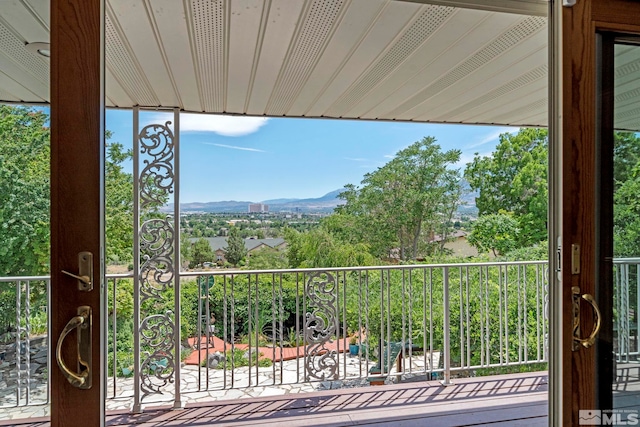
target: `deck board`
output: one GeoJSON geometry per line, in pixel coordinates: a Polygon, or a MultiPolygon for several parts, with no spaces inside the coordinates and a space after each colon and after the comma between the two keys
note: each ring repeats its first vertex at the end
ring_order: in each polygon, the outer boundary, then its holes
{"type": "MultiPolygon", "coordinates": [[[[172,410],[168,408],[151,409],[141,414],[132,414],[125,412],[107,413],[106,426],[116,427],[134,425],[141,427],[162,427],[223,425],[232,426],[292,427],[313,425],[318,426],[417,426],[426,425],[434,427],[473,426],[547,426],[548,408],[548,384],[546,372],[538,372],[456,380],[454,385],[445,387],[436,381],[410,382],[383,386],[332,390],[304,394],[209,402],[188,405],[184,410],[172,410]]],[[[47,427],[50,423],[26,420],[20,427],[47,427]]]]}

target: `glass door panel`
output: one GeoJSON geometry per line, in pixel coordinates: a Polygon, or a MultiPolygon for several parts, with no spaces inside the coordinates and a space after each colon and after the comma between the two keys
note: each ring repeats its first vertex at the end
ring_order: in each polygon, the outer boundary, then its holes
{"type": "Polygon", "coordinates": [[[636,419],[640,406],[640,349],[639,345],[640,313],[640,132],[640,46],[632,40],[617,38],[613,47],[612,100],[613,107],[612,118],[614,131],[613,142],[613,272],[613,290],[610,301],[613,312],[612,338],[613,354],[613,364],[612,393],[614,414],[621,413],[623,421],[628,415],[629,421],[636,419]]]}

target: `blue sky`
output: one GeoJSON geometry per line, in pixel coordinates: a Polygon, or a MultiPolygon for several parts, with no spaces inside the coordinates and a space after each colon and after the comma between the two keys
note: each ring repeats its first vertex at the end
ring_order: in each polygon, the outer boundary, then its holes
{"type": "MultiPolygon", "coordinates": [[[[517,132],[517,128],[482,126],[309,119],[258,118],[181,114],[181,177],[180,196],[181,202],[199,202],[232,200],[256,202],[276,198],[307,198],[318,197],[349,184],[360,184],[364,174],[384,165],[395,153],[426,136],[433,136],[444,150],[458,148],[462,150],[461,167],[473,158],[474,153],[490,154],[496,146],[499,134],[506,132],[517,132]]],[[[112,140],[130,147],[132,136],[132,112],[123,110],[107,110],[106,127],[114,133],[112,140]]],[[[146,112],[141,114],[141,125],[170,121],[172,114],[146,112]]]]}

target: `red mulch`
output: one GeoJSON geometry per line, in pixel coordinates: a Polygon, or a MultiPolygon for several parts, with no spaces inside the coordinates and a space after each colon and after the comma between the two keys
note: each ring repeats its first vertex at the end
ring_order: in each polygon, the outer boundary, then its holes
{"type": "MultiPolygon", "coordinates": [[[[207,347],[207,337],[202,337],[200,350],[194,350],[183,362],[188,365],[199,365],[201,361],[206,359],[207,352],[210,353],[231,351],[232,345],[215,336],[211,336],[209,345],[207,347]]],[[[280,347],[257,347],[262,354],[261,359],[267,358],[275,362],[293,360],[305,355],[305,346],[303,346],[288,348],[282,348],[282,353],[280,347]]],[[[341,353],[348,351],[347,339],[339,341],[334,341],[325,345],[326,350],[335,350],[341,353]],[[340,348],[338,350],[338,344],[340,344],[340,348]]],[[[249,344],[235,344],[233,348],[244,350],[248,348],[249,344]]],[[[197,338],[190,338],[189,343],[193,348],[196,343],[197,338]]]]}

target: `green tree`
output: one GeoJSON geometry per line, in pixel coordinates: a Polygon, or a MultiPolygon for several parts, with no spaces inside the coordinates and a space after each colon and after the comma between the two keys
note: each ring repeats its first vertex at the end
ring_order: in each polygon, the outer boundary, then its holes
{"type": "Polygon", "coordinates": [[[518,246],[529,246],[546,239],[547,205],[548,189],[547,176],[548,134],[546,129],[523,128],[516,134],[507,133],[500,135],[500,141],[493,153],[488,156],[476,155],[472,162],[467,165],[464,175],[469,182],[471,189],[479,191],[476,203],[480,215],[497,214],[502,210],[513,213],[518,222],[520,231],[518,241],[518,246]]]}
{"type": "Polygon", "coordinates": [[[635,170],[640,160],[640,139],[636,133],[630,132],[614,132],[614,180],[617,188],[629,179],[635,179],[635,170]]]}
{"type": "Polygon", "coordinates": [[[50,156],[48,118],[47,114],[41,111],[22,107],[0,105],[0,243],[0,276],[46,274],[49,269],[49,162],[50,156]]]}
{"type": "Polygon", "coordinates": [[[483,253],[491,250],[495,256],[508,253],[517,247],[518,235],[519,230],[518,223],[511,215],[501,211],[500,213],[481,216],[474,222],[472,231],[469,236],[469,243],[478,249],[479,253],[483,253]]]}
{"type": "MultiPolygon", "coordinates": [[[[105,169],[105,189],[106,201],[105,206],[106,216],[105,227],[107,260],[111,263],[131,263],[133,258],[133,175],[124,171],[123,163],[132,159],[132,151],[124,149],[123,145],[117,142],[110,142],[107,146],[105,169]]],[[[109,140],[112,136],[112,132],[106,131],[106,139],[109,140]]]]}
{"type": "Polygon", "coordinates": [[[181,231],[180,240],[180,248],[181,266],[187,267],[191,264],[192,256],[192,246],[187,233],[181,231]]]}
{"type": "Polygon", "coordinates": [[[233,266],[237,266],[247,255],[247,250],[244,243],[244,239],[241,237],[240,230],[236,226],[231,227],[227,241],[227,247],[224,251],[225,257],[233,266]]]}
{"type": "Polygon", "coordinates": [[[461,152],[457,150],[442,152],[434,137],[425,137],[397,153],[393,159],[382,167],[371,173],[366,174],[359,188],[348,184],[341,196],[347,203],[336,210],[342,217],[335,220],[333,225],[339,228],[349,227],[353,241],[368,242],[375,256],[388,256],[392,249],[399,247],[401,260],[417,258],[420,241],[428,240],[437,231],[441,231],[442,224],[449,224],[452,215],[460,199],[460,172],[451,167],[459,161],[461,152]]]}
{"type": "Polygon", "coordinates": [[[288,228],[286,232],[287,248],[287,257],[292,268],[320,268],[375,265],[377,260],[369,253],[369,249],[366,244],[345,242],[337,238],[325,228],[321,227],[304,232],[299,232],[288,228]]]}
{"type": "Polygon", "coordinates": [[[263,248],[253,252],[247,261],[247,265],[249,269],[255,270],[284,269],[288,267],[288,262],[286,252],[270,248],[263,248]]]}
{"type": "Polygon", "coordinates": [[[614,256],[621,257],[637,257],[640,253],[640,202],[638,198],[640,191],[640,139],[636,134],[627,132],[617,132],[614,136],[614,246],[614,256]]]}
{"type": "Polygon", "coordinates": [[[215,254],[212,249],[208,241],[204,238],[200,238],[191,245],[190,251],[191,257],[189,265],[189,268],[194,268],[202,265],[206,262],[212,262],[215,258],[215,254]]]}

